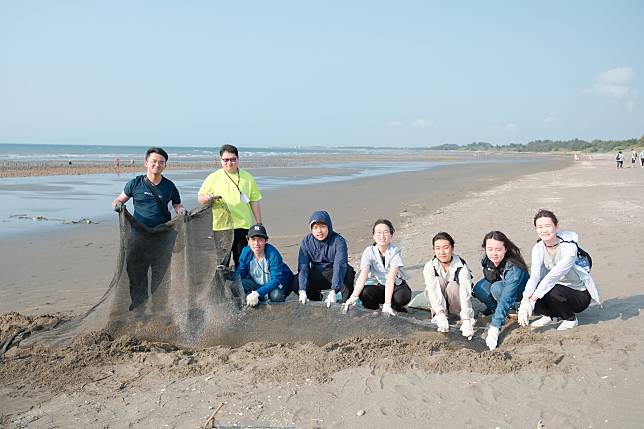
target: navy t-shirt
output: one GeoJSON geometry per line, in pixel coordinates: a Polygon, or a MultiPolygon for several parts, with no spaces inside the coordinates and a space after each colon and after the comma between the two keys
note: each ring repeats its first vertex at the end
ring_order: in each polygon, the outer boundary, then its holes
{"type": "MultiPolygon", "coordinates": [[[[134,212],[133,216],[140,222],[149,227],[154,227],[164,223],[168,220],[167,212],[162,210],[151,191],[149,186],[145,182],[146,175],[140,175],[129,181],[125,186],[123,192],[129,197],[133,198],[134,212]]],[[[151,185],[156,192],[164,206],[167,206],[169,202],[180,205],[181,201],[179,193],[173,182],[163,177],[161,181],[157,186],[151,185]]]]}

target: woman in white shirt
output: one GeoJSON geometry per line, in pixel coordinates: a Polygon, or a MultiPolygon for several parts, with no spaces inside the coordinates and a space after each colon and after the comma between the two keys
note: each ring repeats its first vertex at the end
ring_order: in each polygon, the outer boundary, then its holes
{"type": "Polygon", "coordinates": [[[366,309],[378,310],[382,303],[382,312],[388,315],[395,316],[397,311],[407,311],[403,308],[411,301],[411,288],[406,284],[407,275],[404,270],[404,265],[399,248],[391,244],[395,230],[391,222],[386,219],[378,219],[374,224],[372,229],[374,244],[366,248],[361,256],[360,271],[352,295],[345,301],[344,312],[359,299],[366,309]]]}
{"type": "Polygon", "coordinates": [[[434,316],[432,322],[436,324],[438,332],[449,332],[449,325],[447,317],[448,313],[460,315],[461,320],[461,329],[462,335],[469,338],[473,336],[473,328],[475,323],[474,312],[471,301],[472,285],[472,275],[464,261],[457,255],[453,254],[454,246],[454,239],[446,232],[440,232],[432,238],[434,257],[424,265],[423,274],[426,287],[425,292],[434,316]]]}
{"type": "Polygon", "coordinates": [[[590,304],[591,300],[599,301],[598,291],[587,269],[578,264],[578,257],[577,234],[573,232],[560,232],[558,228],[558,220],[554,213],[548,210],[539,210],[534,218],[534,223],[539,240],[533,247],[530,277],[527,283],[519,311],[519,323],[526,327],[533,312],[543,316],[530,325],[534,327],[540,327],[563,320],[557,330],[572,329],[578,325],[576,314],[585,310],[590,304]]]}

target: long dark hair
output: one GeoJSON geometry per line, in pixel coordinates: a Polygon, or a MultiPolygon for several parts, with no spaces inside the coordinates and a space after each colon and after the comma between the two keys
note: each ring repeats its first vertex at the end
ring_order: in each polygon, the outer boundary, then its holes
{"type": "Polygon", "coordinates": [[[506,249],[506,254],[503,260],[509,261],[518,266],[522,269],[528,272],[528,268],[526,263],[523,258],[520,250],[505,234],[499,231],[491,231],[485,235],[483,239],[482,247],[485,252],[486,244],[487,239],[493,239],[497,241],[503,242],[506,249]]]}

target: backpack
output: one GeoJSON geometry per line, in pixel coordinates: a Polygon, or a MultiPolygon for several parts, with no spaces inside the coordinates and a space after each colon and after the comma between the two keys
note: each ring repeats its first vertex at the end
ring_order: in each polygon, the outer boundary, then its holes
{"type": "MultiPolygon", "coordinates": [[[[589,273],[592,267],[592,258],[590,254],[586,251],[580,247],[578,243],[572,240],[565,240],[561,237],[557,235],[557,239],[558,238],[564,243],[572,243],[576,245],[577,249],[577,259],[574,263],[583,270],[589,273]]],[[[540,238],[537,242],[541,241],[540,238]]]]}
{"type": "Polygon", "coordinates": [[[577,242],[570,240],[571,241],[565,240],[559,236],[557,236],[562,242],[567,243],[574,243],[577,248],[577,259],[575,263],[576,265],[588,273],[589,273],[592,267],[592,258],[590,254],[579,246],[577,242]]]}
{"type": "MultiPolygon", "coordinates": [[[[460,271],[463,267],[467,267],[467,263],[461,258],[459,257],[463,265],[464,266],[459,267],[455,270],[453,282],[454,280],[460,287],[459,276],[460,271]]],[[[439,278],[439,273],[435,267],[433,267],[435,276],[439,278]]],[[[473,277],[470,270],[470,278],[473,279],[473,277]]]]}

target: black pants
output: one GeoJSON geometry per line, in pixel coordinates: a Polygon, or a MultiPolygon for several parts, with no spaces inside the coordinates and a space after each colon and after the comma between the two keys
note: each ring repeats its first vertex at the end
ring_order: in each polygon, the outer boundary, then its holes
{"type": "Polygon", "coordinates": [[[590,293],[586,290],[582,291],[577,290],[558,284],[556,284],[552,289],[536,302],[535,309],[535,314],[539,314],[551,317],[558,317],[567,320],[575,320],[575,313],[579,313],[585,310],[590,305],[591,299],[590,293]]]}
{"type": "MultiPolygon", "coordinates": [[[[385,304],[385,286],[381,284],[374,285],[366,285],[360,294],[360,299],[364,307],[368,309],[375,310],[379,309],[381,304],[385,304]]],[[[411,300],[412,293],[410,288],[404,280],[400,285],[396,285],[393,292],[391,304],[393,309],[400,312],[411,300]]]]}
{"type": "MultiPolygon", "coordinates": [[[[130,310],[132,310],[146,301],[148,297],[154,295],[163,283],[167,283],[166,276],[172,256],[172,248],[176,234],[172,233],[144,235],[133,229],[129,238],[126,256],[126,269],[129,280],[129,288],[131,301],[130,310]]],[[[161,303],[165,300],[161,298],[157,302],[161,303]]],[[[167,284],[162,288],[167,290],[167,284]]]]}
{"type": "MultiPolygon", "coordinates": [[[[308,299],[312,301],[321,301],[323,298],[321,290],[330,290],[332,286],[333,269],[329,268],[321,272],[313,269],[309,270],[308,286],[306,291],[308,299]]],[[[350,297],[353,292],[354,287],[355,271],[349,264],[348,266],[341,289],[342,297],[342,302],[344,302],[350,297]]],[[[297,295],[299,292],[299,287],[298,274],[296,274],[290,289],[297,295]]]]}
{"type": "MultiPolygon", "coordinates": [[[[240,257],[242,250],[248,243],[247,239],[248,229],[237,228],[239,229],[234,229],[234,236],[231,250],[235,268],[238,266],[240,257]]],[[[227,267],[230,265],[230,254],[228,254],[221,263],[227,267]]]]}

